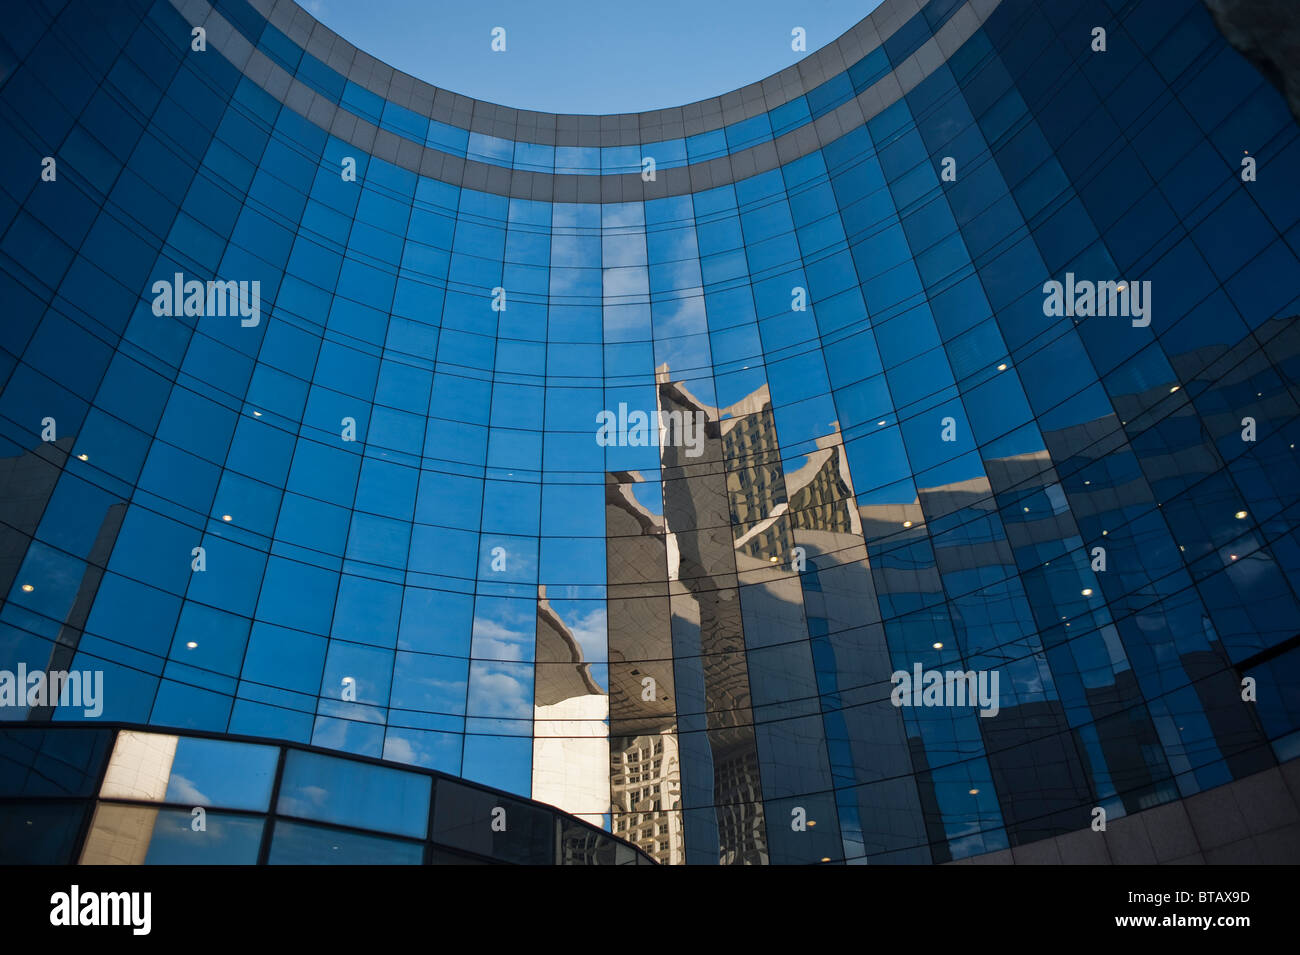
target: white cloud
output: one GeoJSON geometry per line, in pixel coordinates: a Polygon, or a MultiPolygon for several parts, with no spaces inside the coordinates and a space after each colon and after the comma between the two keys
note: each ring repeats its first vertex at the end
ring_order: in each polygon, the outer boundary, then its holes
{"type": "Polygon", "coordinates": [[[409,740],[399,737],[388,736],[385,741],[383,758],[400,762],[413,764],[418,762],[417,755],[409,740]]]}
{"type": "Polygon", "coordinates": [[[209,797],[202,793],[192,781],[183,775],[173,773],[170,778],[168,792],[169,801],[186,803],[196,806],[206,806],[211,804],[209,797]]]}
{"type": "Polygon", "coordinates": [[[531,687],[501,668],[485,665],[476,668],[472,677],[469,698],[469,713],[478,716],[530,719],[533,714],[531,687]]]}

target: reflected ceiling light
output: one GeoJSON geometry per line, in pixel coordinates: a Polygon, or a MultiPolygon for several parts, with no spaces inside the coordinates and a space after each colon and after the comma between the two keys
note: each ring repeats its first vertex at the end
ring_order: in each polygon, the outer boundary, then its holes
{"type": "Polygon", "coordinates": [[[769,558],[770,562],[774,563],[778,563],[779,561],[779,557],[775,555],[774,555],[769,558]]]}
{"type": "Polygon", "coordinates": [[[34,586],[28,583],[24,583],[26,584],[21,585],[21,591],[29,593],[34,591],[34,586]]]}
{"type": "Polygon", "coordinates": [[[231,522],[233,519],[231,515],[227,514],[222,516],[222,520],[226,522],[231,522]]]}
{"type": "Polygon", "coordinates": [[[822,857],[821,862],[825,863],[831,861],[830,857],[822,857]]]}
{"type": "Polygon", "coordinates": [[[940,650],[944,646],[942,642],[936,642],[932,644],[933,649],[940,650]]]}
{"type": "Polygon", "coordinates": [[[909,528],[913,526],[913,522],[909,520],[905,520],[902,525],[905,528],[909,528]]]}
{"type": "Polygon", "coordinates": [[[1086,485],[1090,485],[1091,483],[1091,481],[1089,480],[1085,480],[1084,484],[1086,485]]]}
{"type": "Polygon", "coordinates": [[[190,641],[185,645],[190,649],[195,649],[198,647],[198,643],[194,641],[190,641]]]}
{"type": "Polygon", "coordinates": [[[808,820],[806,823],[807,826],[811,827],[816,825],[817,824],[815,820],[808,820]]]}
{"type": "Polygon", "coordinates": [[[1000,363],[997,367],[997,371],[1005,371],[1008,366],[1006,363],[1000,363]]]}
{"type": "Polygon", "coordinates": [[[1244,510],[1240,510],[1235,513],[1236,519],[1240,520],[1244,520],[1248,516],[1248,512],[1244,510]]]}
{"type": "Polygon", "coordinates": [[[969,790],[969,794],[972,795],[976,795],[980,792],[978,788],[973,788],[969,790]]]}
{"type": "Polygon", "coordinates": [[[1107,536],[1108,534],[1108,530],[1103,530],[1102,533],[1103,536],[1107,536]]]}
{"type": "Polygon", "coordinates": [[[1080,592],[1084,597],[1090,596],[1094,593],[1092,588],[1085,588],[1080,592]]]}
{"type": "Polygon", "coordinates": [[[1238,555],[1234,554],[1230,554],[1230,559],[1234,561],[1238,560],[1238,555]]]}
{"type": "Polygon", "coordinates": [[[1024,512],[1027,513],[1031,510],[1030,509],[1027,505],[1023,509],[1024,512]]]}
{"type": "Polygon", "coordinates": [[[886,425],[887,421],[883,419],[877,422],[878,426],[882,426],[886,425]]]}
{"type": "Polygon", "coordinates": [[[254,410],[253,413],[254,416],[260,417],[262,416],[262,412],[254,410]]]}
{"type": "Polygon", "coordinates": [[[1180,385],[1175,385],[1170,388],[1170,392],[1171,394],[1176,392],[1180,389],[1180,385]]]}
{"type": "Polygon", "coordinates": [[[82,453],[77,456],[79,460],[84,461],[82,462],[88,461],[89,457],[87,453],[82,453]]]}
{"type": "Polygon", "coordinates": [[[1125,290],[1126,286],[1126,284],[1121,284],[1117,286],[1117,291],[1121,291],[1125,290]]]}

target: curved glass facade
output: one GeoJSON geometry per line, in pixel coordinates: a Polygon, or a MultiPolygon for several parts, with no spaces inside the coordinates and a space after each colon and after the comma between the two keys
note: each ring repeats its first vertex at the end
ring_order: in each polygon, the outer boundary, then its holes
{"type": "Polygon", "coordinates": [[[620,865],[654,864],[648,856],[597,828],[553,809],[429,771],[414,772],[346,756],[253,740],[151,732],[137,728],[12,725],[0,731],[0,861],[5,864],[158,865],[408,865],[431,864],[620,865]]]}
{"type": "Polygon", "coordinates": [[[16,703],[0,719],[109,721],[277,739],[426,767],[561,807],[671,863],[943,862],[1027,844],[1241,779],[1300,754],[1300,541],[1296,538],[1300,277],[1300,132],[1281,95],[1223,39],[1200,1],[890,0],[840,40],[778,75],[714,100],[640,115],[562,116],[515,111],[430,87],[357,51],[287,0],[112,0],[10,10],[0,53],[0,295],[0,457],[0,669],[102,673],[100,708],[16,703]]]}

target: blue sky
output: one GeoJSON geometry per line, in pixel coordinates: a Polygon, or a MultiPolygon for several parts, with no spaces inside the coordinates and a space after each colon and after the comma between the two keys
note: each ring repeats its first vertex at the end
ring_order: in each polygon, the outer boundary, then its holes
{"type": "Polygon", "coordinates": [[[726,92],[771,75],[833,40],[880,4],[880,0],[662,0],[647,3],[625,0],[475,0],[453,3],[442,0],[298,0],[310,12],[355,45],[402,70],[436,85],[478,98],[519,108],[568,113],[630,112],[678,105],[726,92]],[[806,54],[791,50],[791,30],[803,26],[807,37],[806,54]],[[492,28],[506,29],[506,52],[497,54],[490,49],[492,28]]]}

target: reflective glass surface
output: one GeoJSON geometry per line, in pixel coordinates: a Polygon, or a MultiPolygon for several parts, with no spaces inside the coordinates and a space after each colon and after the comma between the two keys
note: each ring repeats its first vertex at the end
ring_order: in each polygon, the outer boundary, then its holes
{"type": "Polygon", "coordinates": [[[1300,755],[1300,542],[1296,538],[1300,271],[1300,131],[1281,94],[1223,39],[1200,0],[930,2],[891,20],[892,0],[871,21],[890,28],[807,89],[759,83],[707,110],[622,117],[543,117],[427,89],[337,42],[323,50],[294,4],[114,0],[53,14],[38,4],[12,10],[0,54],[0,671],[84,674],[66,702],[13,697],[0,717],[41,726],[0,735],[5,832],[19,857],[68,855],[90,814],[85,852],[179,862],[192,808],[209,808],[210,843],[190,861],[352,862],[449,860],[641,862],[620,837],[663,863],[948,862],[1086,828],[1097,806],[1116,818],[1228,783],[1300,755]],[[56,815],[45,848],[20,839],[25,808],[56,815]],[[41,725],[128,724],[113,741],[41,725]],[[970,675],[970,697],[945,697],[953,672],[970,675]],[[1092,24],[1107,23],[1108,52],[1088,49],[1092,24]],[[921,689],[940,673],[937,705],[921,689]]]}
{"type": "Polygon", "coordinates": [[[478,786],[469,786],[443,774],[350,756],[250,740],[159,733],[133,728],[12,725],[0,735],[4,772],[0,780],[0,864],[163,865],[394,865],[417,864],[620,865],[655,864],[649,856],[598,827],[549,806],[478,786]],[[273,814],[268,812],[271,792],[278,793],[273,814]]]}

